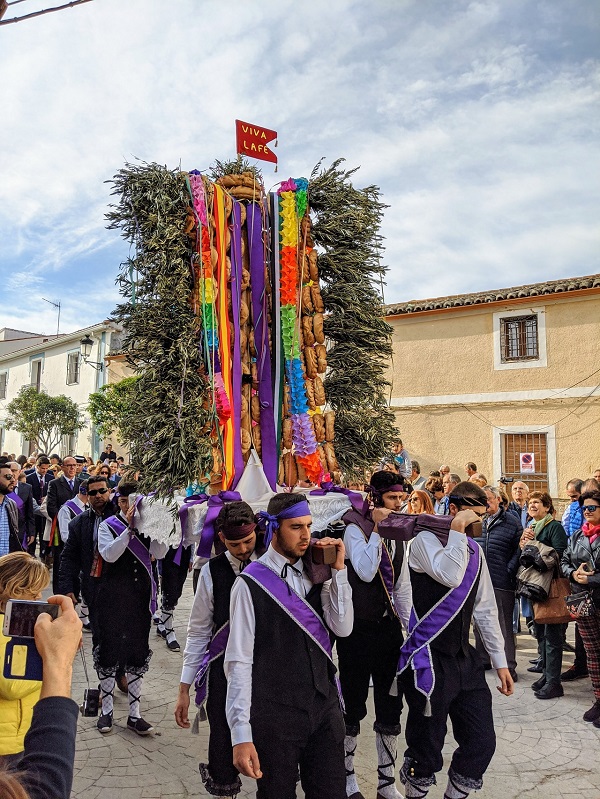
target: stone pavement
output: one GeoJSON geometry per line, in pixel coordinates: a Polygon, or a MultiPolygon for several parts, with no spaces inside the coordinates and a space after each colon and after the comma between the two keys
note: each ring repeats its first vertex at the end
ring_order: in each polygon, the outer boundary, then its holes
{"type": "MultiPolygon", "coordinates": [[[[519,680],[514,696],[506,699],[493,689],[495,719],[498,741],[496,754],[487,773],[484,788],[478,795],[482,799],[600,799],[600,731],[582,721],[581,716],[594,702],[588,679],[566,685],[564,699],[537,701],[529,687],[537,675],[526,673],[527,661],[536,654],[536,644],[528,634],[518,635],[519,680]]],[[[179,680],[182,656],[168,651],[162,639],[156,637],[153,629],[151,645],[155,653],[144,686],[141,714],[157,728],[154,737],[140,738],[126,728],[127,698],[117,690],[115,701],[115,731],[105,738],[97,732],[94,718],[79,718],[73,796],[79,799],[178,799],[185,797],[207,797],[199,778],[198,761],[206,757],[208,725],[200,724],[200,736],[176,727],[173,715],[179,680]]],[[[371,715],[363,725],[356,765],[360,786],[366,799],[376,799],[376,758],[371,715]]],[[[179,640],[183,648],[187,620],[192,598],[191,579],[188,579],[175,621],[179,640]]],[[[73,695],[77,702],[81,701],[85,684],[80,658],[75,661],[73,695]]],[[[431,799],[441,799],[446,777],[441,773],[438,786],[429,791],[431,799]]],[[[90,679],[93,675],[90,636],[85,635],[84,640],[90,679]]],[[[252,797],[255,793],[253,780],[245,780],[241,797],[252,797]]],[[[445,752],[447,765],[454,746],[449,736],[445,752]]],[[[564,667],[572,663],[573,656],[565,652],[564,667]]],[[[487,678],[492,687],[497,683],[491,671],[487,678]]],[[[569,636],[572,641],[573,628],[570,624],[569,636]]],[[[304,796],[299,787],[298,797],[304,796]]]]}

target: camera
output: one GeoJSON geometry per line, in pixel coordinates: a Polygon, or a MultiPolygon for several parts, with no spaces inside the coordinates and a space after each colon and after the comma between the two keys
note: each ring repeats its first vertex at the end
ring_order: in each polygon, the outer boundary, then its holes
{"type": "Polygon", "coordinates": [[[513,482],[514,482],[514,478],[510,478],[508,477],[502,476],[499,481],[500,483],[505,484],[509,484],[513,482]]]}
{"type": "Polygon", "coordinates": [[[97,689],[91,689],[89,688],[84,690],[84,695],[83,702],[79,707],[81,715],[85,717],[94,717],[98,716],[100,699],[100,691],[97,689]]]}

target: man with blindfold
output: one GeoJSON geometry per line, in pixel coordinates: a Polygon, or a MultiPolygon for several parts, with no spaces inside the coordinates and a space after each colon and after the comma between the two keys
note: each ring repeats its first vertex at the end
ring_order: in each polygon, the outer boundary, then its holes
{"type": "Polygon", "coordinates": [[[210,559],[201,570],[189,621],[179,692],[175,713],[176,724],[183,728],[189,728],[190,685],[197,684],[196,704],[200,706],[199,717],[203,716],[204,702],[210,729],[207,764],[200,764],[200,773],[207,792],[212,795],[234,797],[240,792],[241,784],[237,768],[233,764],[231,737],[225,713],[227,686],[223,665],[223,659],[229,631],[229,618],[231,590],[237,577],[256,556],[255,551],[257,539],[256,529],[257,521],[251,507],[244,501],[234,501],[226,504],[220,511],[215,521],[215,531],[226,552],[210,559]]]}
{"type": "Polygon", "coordinates": [[[469,642],[469,631],[473,618],[501,683],[497,690],[509,697],[513,691],[513,682],[508,668],[492,583],[482,550],[472,537],[480,534],[481,519],[486,512],[487,500],[485,492],[473,482],[462,482],[454,487],[449,497],[449,515],[453,518],[447,536],[424,530],[409,542],[402,570],[398,609],[408,633],[400,652],[399,671],[404,695],[409,707],[406,729],[407,748],[400,776],[405,786],[407,799],[424,799],[443,764],[442,754],[449,716],[458,746],[452,757],[444,799],[466,799],[470,792],[482,788],[484,774],[494,754],[496,742],[492,714],[492,697],[485,678],[483,661],[469,642]]]}
{"type": "Polygon", "coordinates": [[[331,651],[331,633],[339,637],[347,636],[353,628],[353,609],[344,560],[345,548],[341,539],[323,538],[316,546],[336,546],[335,561],[331,567],[332,578],[321,584],[311,582],[304,557],[310,553],[312,517],[304,494],[286,494],[273,495],[266,511],[259,514],[265,527],[266,553],[244,570],[234,584],[231,595],[231,627],[224,664],[228,683],[226,709],[233,747],[233,762],[238,771],[257,780],[257,799],[287,799],[295,796],[298,770],[306,799],[345,799],[344,726],[336,677],[331,651]]]}
{"type": "Polygon", "coordinates": [[[342,518],[347,526],[344,534],[348,580],[351,586],[354,611],[354,627],[350,636],[337,641],[341,685],[345,704],[345,747],[346,791],[348,799],[362,799],[354,769],[354,760],[361,721],[366,717],[370,680],[372,680],[375,711],[374,727],[378,760],[378,782],[377,799],[402,799],[395,786],[395,768],[402,702],[397,690],[390,696],[390,689],[395,681],[400,648],[403,640],[401,623],[394,606],[394,592],[399,582],[404,549],[402,543],[383,540],[377,532],[377,523],[391,513],[401,511],[407,488],[403,476],[386,470],[374,472],[367,490],[373,499],[373,511],[365,504],[362,513],[352,508],[342,518]]]}

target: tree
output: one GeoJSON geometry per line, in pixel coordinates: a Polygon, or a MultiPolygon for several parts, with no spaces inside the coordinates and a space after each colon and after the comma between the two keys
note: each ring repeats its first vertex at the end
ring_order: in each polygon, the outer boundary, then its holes
{"type": "Polygon", "coordinates": [[[22,433],[27,440],[34,443],[38,450],[49,453],[57,447],[62,437],[73,435],[86,425],[81,418],[78,405],[65,395],[51,396],[44,392],[38,392],[34,386],[23,386],[16,398],[7,405],[7,427],[22,433]]]}
{"type": "Polygon", "coordinates": [[[109,438],[115,431],[121,442],[131,444],[133,439],[132,422],[135,411],[135,399],[139,389],[138,384],[139,376],[131,376],[123,379],[117,383],[102,386],[99,391],[90,395],[88,409],[92,420],[102,438],[109,438]]]}

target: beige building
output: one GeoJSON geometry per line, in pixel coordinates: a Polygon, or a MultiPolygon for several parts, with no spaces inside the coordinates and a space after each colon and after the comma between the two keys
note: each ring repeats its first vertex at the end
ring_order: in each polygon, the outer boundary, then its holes
{"type": "Polygon", "coordinates": [[[453,471],[464,477],[466,463],[472,460],[492,484],[502,476],[525,480],[533,488],[549,489],[553,497],[564,497],[566,481],[574,477],[588,478],[600,464],[600,274],[500,290],[388,305],[387,320],[393,328],[393,384],[391,400],[405,446],[420,464],[423,475],[447,462],[453,471]]]}

